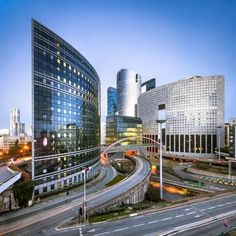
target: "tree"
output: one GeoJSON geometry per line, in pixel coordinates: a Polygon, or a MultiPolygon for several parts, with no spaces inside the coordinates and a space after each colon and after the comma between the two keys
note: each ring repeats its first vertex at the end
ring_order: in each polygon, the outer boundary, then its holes
{"type": "Polygon", "coordinates": [[[22,207],[28,206],[28,201],[31,200],[34,188],[34,182],[31,180],[27,180],[29,181],[21,182],[17,183],[13,188],[14,197],[18,200],[19,206],[22,207]]]}
{"type": "Polygon", "coordinates": [[[20,149],[19,140],[16,140],[14,144],[14,145],[11,146],[9,150],[9,155],[13,157],[17,157],[19,154],[20,149]]]}

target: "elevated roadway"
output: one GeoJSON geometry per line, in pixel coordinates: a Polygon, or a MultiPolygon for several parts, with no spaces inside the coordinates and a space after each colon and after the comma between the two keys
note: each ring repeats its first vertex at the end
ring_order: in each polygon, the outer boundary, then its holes
{"type": "MultiPolygon", "coordinates": [[[[0,235],[42,235],[49,231],[54,233],[51,234],[56,234],[55,228],[59,223],[77,215],[80,206],[82,206],[83,200],[82,196],[78,196],[77,199],[72,200],[66,204],[64,199],[64,205],[62,202],[55,207],[51,208],[46,208],[41,211],[34,211],[30,213],[21,215],[21,214],[16,215],[14,214],[8,217],[0,216],[0,235]]],[[[146,159],[139,157],[132,157],[136,163],[136,169],[134,173],[128,178],[110,187],[91,194],[91,192],[87,197],[87,204],[88,210],[95,209],[106,204],[111,201],[119,200],[119,196],[127,193],[131,190],[136,187],[137,184],[143,182],[150,174],[150,163],[146,159]]]]}

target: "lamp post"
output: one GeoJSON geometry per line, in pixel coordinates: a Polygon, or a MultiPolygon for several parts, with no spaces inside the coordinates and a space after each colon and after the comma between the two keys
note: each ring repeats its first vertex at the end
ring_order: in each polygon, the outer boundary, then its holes
{"type": "Polygon", "coordinates": [[[218,141],[218,159],[220,162],[220,129],[223,127],[221,126],[220,126],[215,127],[219,130],[218,135],[219,136],[218,141]]]}
{"type": "Polygon", "coordinates": [[[87,211],[86,206],[86,175],[88,170],[89,172],[89,168],[87,167],[85,167],[84,170],[84,220],[85,222],[87,217],[85,216],[87,216],[86,209],[87,211]]]}
{"type": "Polygon", "coordinates": [[[160,199],[163,199],[163,183],[162,176],[163,178],[162,164],[163,166],[162,161],[162,147],[163,149],[162,140],[162,123],[165,123],[165,120],[158,120],[156,121],[159,125],[160,123],[160,199]]]}

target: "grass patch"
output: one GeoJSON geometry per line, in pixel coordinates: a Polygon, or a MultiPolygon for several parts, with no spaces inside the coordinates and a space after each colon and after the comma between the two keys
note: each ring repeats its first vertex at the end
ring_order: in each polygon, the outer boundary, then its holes
{"type": "Polygon", "coordinates": [[[119,174],[118,175],[104,186],[109,187],[119,182],[125,178],[126,176],[119,174]]]}

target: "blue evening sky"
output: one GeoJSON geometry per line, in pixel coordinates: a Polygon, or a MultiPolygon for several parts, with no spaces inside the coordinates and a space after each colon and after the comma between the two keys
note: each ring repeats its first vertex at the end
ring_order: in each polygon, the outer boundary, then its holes
{"type": "Polygon", "coordinates": [[[226,121],[230,118],[236,116],[236,64],[236,1],[232,0],[125,0],[28,0],[0,0],[0,116],[0,128],[9,128],[9,109],[14,106],[21,109],[21,120],[28,125],[31,123],[31,17],[36,19],[54,31],[81,52],[92,64],[100,76],[102,91],[102,122],[106,118],[106,91],[108,86],[116,86],[116,72],[122,68],[130,68],[141,74],[143,81],[156,76],[159,85],[196,75],[225,75],[225,115],[226,121]]]}

